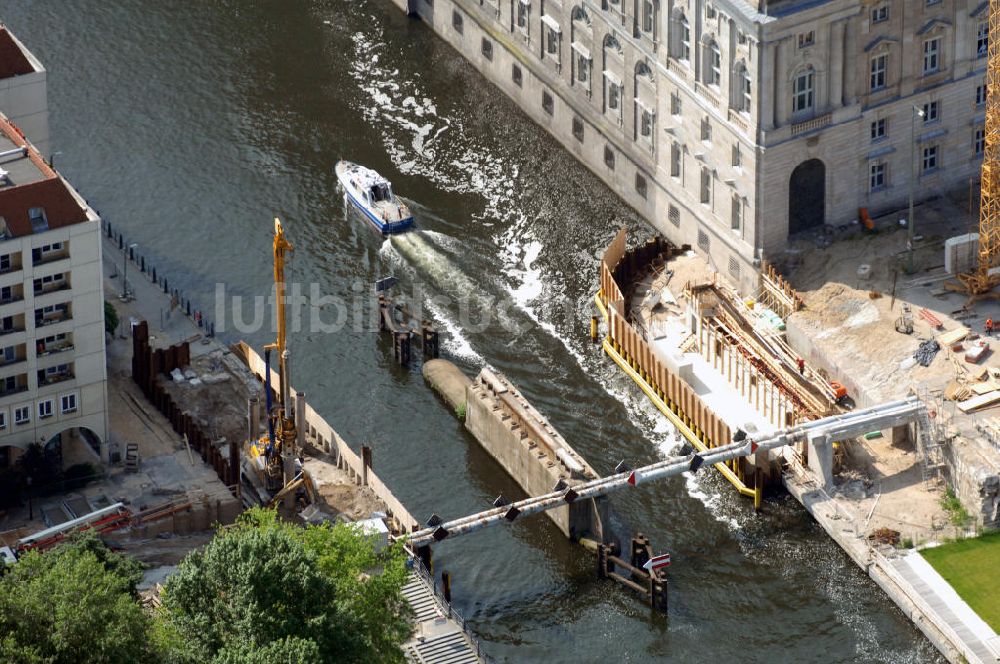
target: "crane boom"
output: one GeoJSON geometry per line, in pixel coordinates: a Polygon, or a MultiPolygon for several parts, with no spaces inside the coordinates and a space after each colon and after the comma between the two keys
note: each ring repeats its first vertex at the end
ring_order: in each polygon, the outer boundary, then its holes
{"type": "Polygon", "coordinates": [[[978,251],[976,268],[972,273],[959,275],[971,296],[981,296],[992,290],[1000,281],[1000,276],[994,273],[1000,259],[1000,0],[989,0],[988,60],[986,74],[985,150],[981,173],[981,195],[978,251]]]}
{"type": "Polygon", "coordinates": [[[286,253],[293,251],[293,245],[285,239],[283,227],[279,218],[275,217],[274,222],[274,237],[273,241],[274,263],[274,275],[276,294],[276,308],[277,336],[276,347],[279,357],[282,357],[286,349],[286,330],[285,297],[286,285],[284,275],[286,253]]]}

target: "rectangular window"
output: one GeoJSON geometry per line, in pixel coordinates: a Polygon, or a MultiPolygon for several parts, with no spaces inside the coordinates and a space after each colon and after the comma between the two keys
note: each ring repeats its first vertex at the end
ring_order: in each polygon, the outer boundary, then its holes
{"type": "Polygon", "coordinates": [[[798,48],[803,48],[811,46],[815,43],[815,31],[810,30],[810,31],[803,33],[798,34],[798,48]]]}
{"type": "Polygon", "coordinates": [[[15,376],[10,376],[3,380],[3,393],[9,393],[17,390],[17,380],[15,376]]]}
{"type": "Polygon", "coordinates": [[[935,37],[924,41],[923,46],[923,72],[925,75],[935,73],[940,70],[940,56],[941,38],[935,37]]]}
{"type": "Polygon", "coordinates": [[[922,172],[925,174],[932,172],[937,169],[939,165],[938,160],[938,145],[923,147],[922,154],[922,172]]]}
{"type": "Polygon", "coordinates": [[[700,188],[700,202],[703,204],[711,204],[712,177],[711,172],[707,167],[703,167],[701,171],[700,188]]]}
{"type": "Polygon", "coordinates": [[[519,87],[521,87],[523,83],[522,72],[520,67],[516,64],[512,64],[511,75],[513,83],[519,87]]]}
{"type": "Polygon", "coordinates": [[[52,416],[52,408],[53,404],[52,400],[47,400],[38,402],[38,415],[39,419],[44,419],[52,416]]]}
{"type": "Polygon", "coordinates": [[[735,279],[739,279],[740,275],[740,266],[738,261],[735,257],[731,256],[728,262],[728,267],[730,275],[735,279]]]}
{"type": "Polygon", "coordinates": [[[703,230],[699,229],[697,239],[697,243],[699,247],[705,252],[709,251],[710,245],[710,240],[707,234],[703,230]]]}
{"type": "Polygon", "coordinates": [[[484,57],[489,60],[493,60],[493,43],[489,39],[483,38],[481,44],[481,51],[484,57]]]}
{"type": "Polygon", "coordinates": [[[879,54],[871,58],[870,77],[870,90],[874,91],[886,88],[887,54],[879,54]]]}
{"type": "Polygon", "coordinates": [[[668,219],[670,223],[676,227],[680,227],[680,213],[679,208],[672,204],[668,207],[668,219]]]}
{"type": "Polygon", "coordinates": [[[939,101],[924,103],[923,108],[924,113],[923,120],[923,124],[928,124],[939,120],[939,101]]]}
{"type": "Polygon", "coordinates": [[[77,398],[75,394],[68,394],[61,397],[61,412],[65,414],[77,411],[77,398]]]}
{"type": "Polygon", "coordinates": [[[546,52],[551,56],[558,60],[559,46],[559,34],[553,29],[550,26],[547,30],[546,48],[546,52]]]}
{"type": "Polygon", "coordinates": [[[457,11],[453,11],[452,18],[452,23],[454,30],[460,34],[464,33],[463,32],[463,18],[457,11]]]}
{"type": "Polygon", "coordinates": [[[0,430],[4,430],[7,428],[6,415],[6,410],[0,410],[0,430]]]}
{"type": "Polygon", "coordinates": [[[609,81],[608,84],[608,106],[609,110],[616,111],[619,109],[620,103],[620,88],[616,83],[609,81]]]}
{"type": "Polygon", "coordinates": [[[742,166],[742,156],[739,144],[734,144],[732,148],[732,166],[737,168],[742,166]]]}
{"type": "Polygon", "coordinates": [[[636,191],[644,200],[647,196],[647,183],[645,177],[638,173],[636,173],[635,180],[635,187],[636,191]]]}
{"type": "Polygon", "coordinates": [[[746,113],[750,113],[752,108],[752,81],[749,73],[746,69],[742,69],[742,105],[740,110],[746,113]]]}
{"type": "Polygon", "coordinates": [[[712,127],[711,122],[708,117],[704,117],[701,123],[701,140],[709,142],[712,140],[712,127]]]}
{"type": "Polygon", "coordinates": [[[16,347],[12,346],[4,347],[2,355],[4,364],[10,363],[16,360],[16,347]]]}
{"type": "Polygon", "coordinates": [[[691,41],[690,26],[686,18],[682,18],[680,25],[681,38],[680,59],[684,61],[690,61],[690,45],[691,41]]]}
{"type": "Polygon", "coordinates": [[[983,106],[986,102],[986,87],[985,82],[976,86],[975,101],[976,106],[983,106]]]}
{"type": "Polygon", "coordinates": [[[732,199],[731,224],[731,230],[738,231],[740,230],[742,222],[742,201],[739,195],[734,193],[732,199]]]}
{"type": "Polygon", "coordinates": [[[517,25],[523,32],[527,33],[527,29],[529,24],[529,19],[530,5],[522,0],[517,1],[517,25]]]}
{"type": "Polygon", "coordinates": [[[985,132],[984,128],[980,127],[974,131],[974,138],[973,143],[974,151],[974,155],[978,157],[983,156],[985,149],[985,132]]]}
{"type": "Polygon", "coordinates": [[[886,163],[879,161],[873,161],[870,165],[870,192],[878,191],[886,188],[887,181],[886,176],[886,163]]]}
{"type": "Polygon", "coordinates": [[[20,425],[30,422],[31,418],[31,412],[29,406],[15,408],[14,415],[15,424],[20,425]]]}
{"type": "Polygon", "coordinates": [[[674,92],[676,93],[671,94],[671,114],[675,116],[680,116],[682,112],[682,103],[681,98],[679,92],[674,92]]]}
{"type": "Polygon", "coordinates": [[[573,135],[578,141],[583,142],[584,140],[584,125],[582,120],[578,117],[574,116],[572,122],[572,131],[573,135]]]}
{"type": "Polygon", "coordinates": [[[978,24],[977,29],[977,57],[983,57],[988,54],[989,38],[989,27],[988,22],[984,21],[978,24]]]}
{"type": "Polygon", "coordinates": [[[676,142],[671,145],[670,175],[677,178],[681,177],[681,173],[682,155],[680,146],[676,142]]]}
{"type": "Polygon", "coordinates": [[[879,23],[888,20],[889,16],[889,10],[888,3],[882,3],[872,8],[871,13],[871,23],[879,23]]]}
{"type": "Polygon", "coordinates": [[[12,263],[10,254],[0,255],[0,272],[6,272],[10,270],[12,263]]]}
{"type": "Polygon", "coordinates": [[[812,70],[798,74],[795,80],[793,94],[793,113],[799,113],[811,110],[814,105],[814,74],[812,70]]]}
{"type": "Polygon", "coordinates": [[[551,116],[554,112],[554,103],[553,98],[549,92],[543,90],[542,97],[542,106],[546,113],[551,116]]]}
{"type": "Polygon", "coordinates": [[[870,127],[871,141],[874,142],[881,140],[887,137],[887,120],[883,117],[872,122],[870,127]]]}
{"type": "Polygon", "coordinates": [[[604,163],[610,170],[614,170],[615,164],[615,154],[613,150],[610,146],[606,145],[604,149],[604,163]]]}

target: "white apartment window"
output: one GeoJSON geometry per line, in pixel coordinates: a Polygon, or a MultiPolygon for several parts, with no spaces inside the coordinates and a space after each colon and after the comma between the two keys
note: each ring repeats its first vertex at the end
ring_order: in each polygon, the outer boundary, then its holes
{"type": "Polygon", "coordinates": [[[815,100],[814,93],[814,71],[810,69],[797,75],[794,81],[793,92],[793,113],[801,113],[813,109],[815,100]]]}
{"type": "Polygon", "coordinates": [[[44,419],[52,416],[52,410],[53,404],[52,400],[47,400],[38,402],[38,415],[39,419],[44,419]]]}
{"type": "Polygon", "coordinates": [[[974,155],[978,157],[983,155],[985,150],[985,132],[984,128],[980,127],[974,131],[974,138],[973,143],[974,151],[974,155]]]}
{"type": "Polygon", "coordinates": [[[810,30],[810,31],[803,33],[798,34],[798,48],[803,48],[811,46],[815,43],[815,31],[810,30]]]}
{"type": "Polygon", "coordinates": [[[0,255],[0,272],[6,272],[10,270],[12,265],[11,258],[11,254],[0,255]]]}
{"type": "Polygon", "coordinates": [[[975,102],[977,106],[983,106],[986,102],[986,86],[984,81],[984,83],[977,85],[975,95],[975,102]]]}
{"type": "Polygon", "coordinates": [[[671,144],[670,167],[670,173],[672,177],[681,178],[682,156],[681,147],[676,143],[671,144]]]}
{"type": "Polygon", "coordinates": [[[872,57],[870,71],[870,90],[874,91],[882,89],[886,87],[886,76],[888,55],[883,53],[872,57]]]}
{"type": "Polygon", "coordinates": [[[16,360],[16,346],[8,346],[3,349],[3,359],[4,363],[8,363],[12,362],[16,360]]]}
{"type": "Polygon", "coordinates": [[[937,72],[940,68],[940,57],[941,37],[935,37],[924,41],[923,46],[923,72],[925,75],[937,72]]]}
{"type": "Polygon", "coordinates": [[[643,138],[651,140],[653,133],[654,119],[652,111],[643,107],[640,110],[640,134],[643,138]]]}
{"type": "Polygon", "coordinates": [[[939,101],[924,103],[923,109],[924,113],[923,120],[924,125],[937,121],[939,118],[939,101]]]}
{"type": "Polygon", "coordinates": [[[732,199],[731,222],[731,230],[738,231],[740,230],[742,221],[742,201],[739,195],[734,193],[732,199]]]}
{"type": "Polygon", "coordinates": [[[752,103],[752,82],[749,72],[745,68],[741,70],[742,104],[741,110],[747,113],[751,113],[752,103]]]}
{"type": "Polygon", "coordinates": [[[6,430],[7,426],[6,416],[7,414],[6,410],[0,410],[0,430],[6,430]]]}
{"type": "Polygon", "coordinates": [[[15,424],[19,425],[28,423],[31,419],[31,411],[29,406],[23,406],[15,409],[14,412],[14,418],[15,424]]]}
{"type": "Polygon", "coordinates": [[[988,53],[989,37],[989,27],[988,22],[984,21],[978,24],[977,29],[977,57],[986,56],[988,53]]]}
{"type": "Polygon", "coordinates": [[[922,154],[922,172],[926,174],[932,172],[937,169],[939,165],[938,160],[938,145],[923,147],[922,154]]]}
{"type": "Polygon", "coordinates": [[[870,131],[871,135],[871,140],[874,142],[886,138],[887,134],[887,120],[883,117],[872,122],[870,131]]]}
{"type": "Polygon", "coordinates": [[[889,16],[889,10],[888,3],[882,3],[872,8],[871,13],[871,23],[877,23],[888,20],[889,16]]]}
{"type": "Polygon", "coordinates": [[[558,59],[559,47],[559,34],[556,30],[549,26],[547,29],[546,50],[549,55],[558,59]]]}
{"type": "Polygon", "coordinates": [[[703,204],[711,204],[712,179],[711,171],[707,167],[703,167],[701,171],[700,194],[700,202],[703,204]]]}
{"type": "Polygon", "coordinates": [[[590,76],[590,59],[582,54],[577,54],[577,80],[581,83],[588,83],[590,76]]]}
{"type": "Polygon", "coordinates": [[[682,16],[680,20],[680,59],[686,61],[690,61],[690,41],[691,37],[690,32],[690,26],[686,18],[682,16]]]}
{"type": "Polygon", "coordinates": [[[68,394],[61,397],[61,412],[65,414],[77,411],[77,398],[76,394],[68,394]]]}
{"type": "Polygon", "coordinates": [[[655,13],[654,5],[652,0],[643,0],[642,27],[643,31],[647,33],[652,33],[654,29],[655,21],[654,19],[655,13]]]}
{"type": "Polygon", "coordinates": [[[716,41],[713,41],[708,44],[709,65],[705,73],[705,82],[710,85],[719,86],[721,81],[721,51],[716,41]]]}
{"type": "Polygon", "coordinates": [[[887,185],[887,164],[881,161],[875,161],[870,164],[870,191],[874,192],[885,189],[887,185]]]}

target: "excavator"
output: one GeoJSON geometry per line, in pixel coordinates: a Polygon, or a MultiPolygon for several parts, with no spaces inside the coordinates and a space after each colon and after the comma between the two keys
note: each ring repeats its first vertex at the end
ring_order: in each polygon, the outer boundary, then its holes
{"type": "Polygon", "coordinates": [[[1000,282],[1000,190],[1000,0],[989,0],[989,22],[988,55],[986,75],[985,149],[981,173],[981,196],[977,261],[975,269],[968,273],[958,275],[961,286],[968,293],[970,301],[988,298],[1000,298],[1000,294],[993,290],[1000,282]]]}
{"type": "Polygon", "coordinates": [[[290,386],[288,364],[289,352],[286,345],[285,282],[284,270],[287,255],[293,251],[293,245],[286,239],[281,221],[275,217],[273,242],[277,337],[276,342],[265,346],[265,388],[267,432],[258,439],[249,441],[246,459],[251,475],[250,480],[263,502],[271,504],[293,483],[296,474],[295,463],[295,452],[297,431],[290,399],[290,386]],[[276,352],[279,365],[279,388],[277,392],[277,403],[272,403],[271,352],[276,352]]]}

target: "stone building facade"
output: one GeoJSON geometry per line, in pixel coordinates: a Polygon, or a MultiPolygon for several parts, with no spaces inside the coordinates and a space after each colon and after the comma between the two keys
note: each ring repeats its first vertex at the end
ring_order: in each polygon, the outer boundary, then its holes
{"type": "Polygon", "coordinates": [[[402,9],[421,18],[673,242],[691,244],[746,293],[757,289],[755,267],[762,256],[783,250],[789,235],[825,224],[838,225],[857,219],[863,206],[874,215],[906,206],[912,174],[918,198],[959,186],[977,177],[982,155],[988,3],[971,0],[780,0],[771,3],[737,0],[392,0],[402,9]]]}

